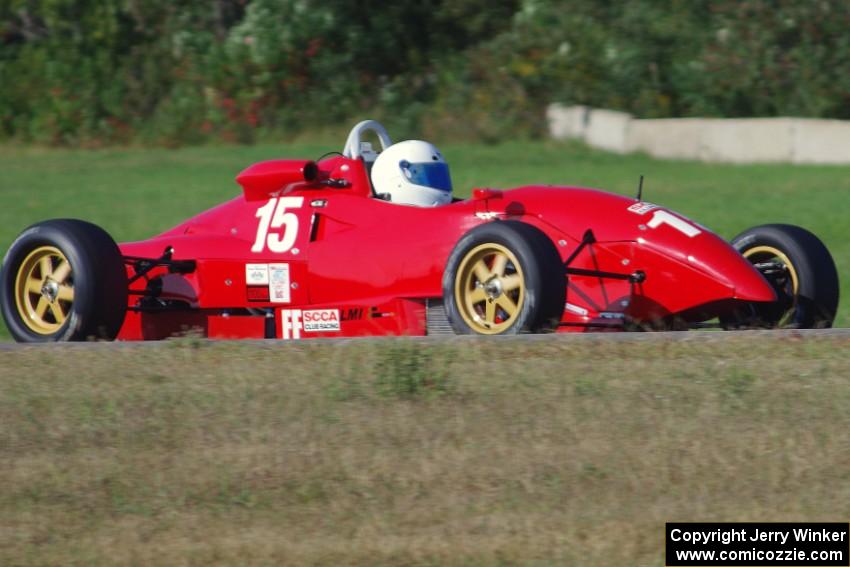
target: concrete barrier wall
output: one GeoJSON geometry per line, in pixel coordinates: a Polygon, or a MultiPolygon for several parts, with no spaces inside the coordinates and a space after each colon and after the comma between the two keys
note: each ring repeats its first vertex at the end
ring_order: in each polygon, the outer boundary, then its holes
{"type": "Polygon", "coordinates": [[[793,163],[821,163],[825,164],[850,163],[850,121],[802,119],[798,119],[794,121],[793,138],[793,163]]]}
{"type": "Polygon", "coordinates": [[[584,137],[587,143],[594,147],[614,152],[622,153],[627,151],[629,142],[628,137],[630,124],[633,120],[629,114],[607,110],[594,109],[589,111],[586,120],[586,126],[584,137]]]}
{"type": "Polygon", "coordinates": [[[625,113],[579,106],[550,105],[547,112],[551,136],[556,139],[579,139],[594,147],[618,153],[643,152],[655,157],[674,159],[690,159],[711,162],[750,163],[773,162],[835,164],[850,164],[850,121],[786,118],[720,119],[637,119],[625,113]]]}
{"type": "Polygon", "coordinates": [[[584,139],[589,114],[591,109],[585,106],[564,106],[553,104],[547,108],[547,119],[549,126],[550,135],[556,139],[584,139]]]}
{"type": "Polygon", "coordinates": [[[701,153],[701,130],[705,127],[699,119],[666,119],[664,120],[632,120],[629,125],[628,144],[626,148],[628,152],[642,151],[657,157],[675,159],[700,159],[701,153]]]}

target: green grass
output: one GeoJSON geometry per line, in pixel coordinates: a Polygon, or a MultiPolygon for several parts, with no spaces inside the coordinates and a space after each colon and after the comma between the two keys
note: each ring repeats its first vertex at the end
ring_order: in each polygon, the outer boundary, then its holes
{"type": "Polygon", "coordinates": [[[33,347],[0,353],[0,565],[417,565],[662,566],[665,521],[836,521],[850,516],[850,350],[847,338],[708,333],[662,343],[594,337],[540,337],[528,342],[503,339],[406,340],[252,344],[212,343],[190,339],[158,344],[33,347]],[[415,373],[398,363],[401,357],[417,364],[415,373]]]}
{"type": "MultiPolygon", "coordinates": [[[[442,148],[450,163],[457,193],[465,196],[477,185],[504,188],[533,183],[572,184],[602,188],[633,196],[640,173],[646,176],[644,198],[680,211],[727,238],[750,226],[771,222],[795,223],[813,230],[827,243],[838,265],[844,298],[850,290],[850,167],[826,166],[761,165],[740,166],[654,160],[643,156],[617,156],[570,144],[513,142],[497,146],[477,145],[449,145],[442,148]]],[[[265,145],[249,147],[201,147],[172,150],[148,149],[85,151],[0,147],[0,253],[4,251],[20,231],[31,223],[54,217],[78,217],[100,224],[119,241],[147,238],[238,193],[234,178],[240,170],[258,160],[285,157],[315,158],[342,145],[342,139],[335,144],[265,145]]],[[[842,305],[835,325],[850,326],[850,306],[842,305]]],[[[0,336],[8,336],[0,326],[0,336]]]]}

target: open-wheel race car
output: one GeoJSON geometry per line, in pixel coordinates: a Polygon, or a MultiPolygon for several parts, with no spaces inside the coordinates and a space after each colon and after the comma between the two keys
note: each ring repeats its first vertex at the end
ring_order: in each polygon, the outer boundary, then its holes
{"type": "Polygon", "coordinates": [[[510,190],[474,189],[468,199],[452,198],[448,169],[439,150],[422,141],[392,142],[380,123],[364,120],[351,131],[343,152],[318,160],[273,160],[252,165],[236,177],[243,194],[148,240],[118,244],[99,227],[79,220],[50,220],[30,226],[12,244],[2,265],[2,315],[17,341],[120,340],[160,339],[191,331],[213,338],[293,339],[379,335],[481,334],[488,335],[562,331],[684,329],[714,325],[724,327],[829,327],[838,305],[838,277],[832,257],[818,238],[800,227],[769,224],[746,230],[730,243],[685,217],[655,204],[595,190],[570,187],[526,186],[510,190]],[[378,138],[383,152],[375,153],[365,136],[378,138]]]}

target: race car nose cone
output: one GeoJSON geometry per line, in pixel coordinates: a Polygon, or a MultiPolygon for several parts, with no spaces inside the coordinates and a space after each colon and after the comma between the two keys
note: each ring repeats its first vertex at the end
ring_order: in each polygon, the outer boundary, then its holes
{"type": "Polygon", "coordinates": [[[730,275],[729,279],[734,283],[734,297],[741,300],[767,302],[773,302],[778,299],[774,290],[764,277],[753,267],[748,264],[730,275]]]}
{"type": "Polygon", "coordinates": [[[733,247],[716,235],[705,232],[692,241],[690,252],[687,257],[689,264],[702,270],[707,273],[718,282],[722,282],[731,289],[733,298],[748,301],[771,302],[776,301],[777,297],[774,290],[758,270],[733,247]]]}

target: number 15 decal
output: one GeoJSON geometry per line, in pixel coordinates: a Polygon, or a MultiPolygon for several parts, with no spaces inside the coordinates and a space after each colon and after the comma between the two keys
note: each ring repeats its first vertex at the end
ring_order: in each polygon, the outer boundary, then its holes
{"type": "Polygon", "coordinates": [[[298,231],[299,220],[295,213],[286,211],[289,209],[299,209],[303,203],[303,197],[281,197],[270,199],[267,204],[257,209],[256,216],[260,221],[257,230],[256,239],[250,251],[257,253],[263,252],[266,245],[271,252],[282,253],[289,251],[295,243],[298,231]]]}
{"type": "Polygon", "coordinates": [[[694,237],[701,233],[699,229],[686,221],[679,218],[664,210],[656,210],[654,213],[652,219],[646,224],[650,228],[656,228],[662,224],[666,224],[683,233],[689,237],[694,237]]]}

